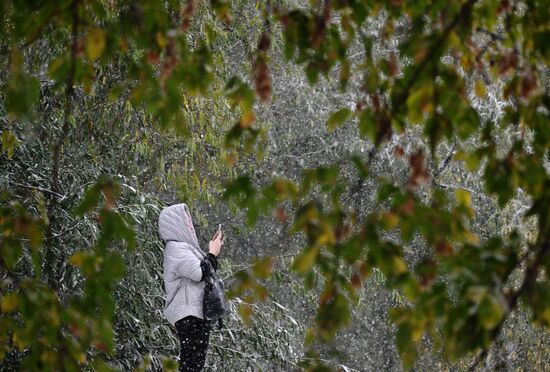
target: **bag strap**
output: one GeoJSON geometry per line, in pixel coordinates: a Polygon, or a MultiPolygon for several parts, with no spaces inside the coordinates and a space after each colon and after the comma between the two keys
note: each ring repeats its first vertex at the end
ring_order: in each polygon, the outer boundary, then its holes
{"type": "Polygon", "coordinates": [[[209,269],[209,277],[213,279],[211,280],[214,282],[218,280],[218,276],[215,269],[214,268],[211,263],[209,259],[207,258],[205,258],[206,264],[208,265],[209,269]]]}

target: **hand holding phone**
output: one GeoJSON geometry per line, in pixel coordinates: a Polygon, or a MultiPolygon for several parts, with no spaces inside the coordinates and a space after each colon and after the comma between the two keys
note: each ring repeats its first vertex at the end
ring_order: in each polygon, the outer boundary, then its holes
{"type": "Polygon", "coordinates": [[[222,229],[221,230],[221,226],[223,225],[219,224],[218,229],[218,233],[221,234],[221,244],[223,245],[225,237],[225,235],[222,229]]]}
{"type": "Polygon", "coordinates": [[[217,256],[219,253],[224,241],[224,235],[222,230],[221,229],[221,224],[219,224],[218,229],[209,243],[209,252],[217,256]]]}

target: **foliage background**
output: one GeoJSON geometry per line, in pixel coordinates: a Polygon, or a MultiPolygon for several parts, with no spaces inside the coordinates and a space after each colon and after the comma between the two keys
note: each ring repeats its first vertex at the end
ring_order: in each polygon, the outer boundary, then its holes
{"type": "MultiPolygon", "coordinates": [[[[321,295],[326,291],[323,266],[312,266],[304,281],[294,260],[308,244],[309,233],[292,233],[291,218],[300,208],[286,200],[283,209],[267,208],[263,214],[244,199],[223,197],[228,183],[246,173],[255,188],[269,186],[274,177],[300,183],[305,170],[337,164],[345,189],[337,196],[346,213],[357,212],[358,226],[379,210],[378,195],[388,181],[405,189],[410,179],[410,155],[424,148],[430,179],[417,190],[418,200],[428,203],[435,189],[454,197],[456,190],[467,190],[474,213],[468,227],[483,242],[519,229],[522,251],[540,234],[536,219],[523,218],[533,204],[532,196],[519,188],[504,205],[482,182],[488,163],[470,167],[469,152],[484,146],[482,136],[443,138],[432,154],[423,125],[411,125],[389,137],[381,147],[355,123],[329,119],[332,113],[344,107],[354,111],[365,95],[363,75],[351,75],[344,92],[341,88],[341,61],[313,86],[302,63],[287,62],[282,24],[265,24],[263,2],[233,1],[231,7],[232,22],[222,22],[227,16],[221,2],[213,1],[211,6],[196,6],[185,41],[195,49],[203,40],[210,40],[212,74],[202,71],[200,55],[196,74],[200,82],[185,89],[201,93],[203,81],[209,84],[207,95],[183,94],[181,102],[157,96],[165,64],[156,71],[141,62],[149,57],[169,61],[170,54],[145,56],[146,44],[167,45],[162,35],[180,15],[168,12],[157,33],[139,30],[127,52],[118,53],[109,33],[102,48],[93,39],[98,26],[130,35],[136,31],[116,23],[118,14],[136,11],[130,4],[101,3],[106,15],[82,20],[78,57],[83,63],[70,75],[70,63],[58,56],[70,56],[72,1],[59,6],[68,12],[42,29],[39,22],[27,24],[13,15],[30,15],[35,10],[10,3],[3,5],[4,28],[14,28],[1,38],[2,63],[0,67],[2,142],[0,188],[4,190],[2,224],[9,231],[15,201],[44,228],[44,249],[34,248],[33,229],[1,235],[3,251],[21,243],[22,250],[10,266],[8,254],[3,252],[2,295],[2,369],[22,369],[62,363],[55,355],[67,344],[76,362],[83,356],[90,367],[123,369],[168,367],[179,351],[174,331],[163,318],[162,247],[155,228],[158,214],[164,205],[184,201],[189,204],[204,248],[219,222],[228,234],[219,271],[238,288],[247,282],[253,292],[238,293],[232,301],[234,311],[222,332],[213,332],[206,367],[212,370],[293,370],[310,362],[347,370],[401,370],[404,351],[399,349],[398,328],[389,318],[390,309],[411,304],[399,286],[394,286],[375,264],[357,291],[357,304],[351,307],[350,322],[326,342],[303,343],[315,322],[321,295]],[[268,26],[271,32],[271,47],[268,54],[272,98],[269,104],[254,103],[254,131],[235,132],[250,106],[247,96],[233,107],[225,82],[234,75],[254,86],[258,39],[268,26]],[[51,306],[42,308],[46,326],[31,321],[41,318],[21,310],[34,291],[43,292],[40,282],[52,289],[51,306]],[[120,255],[126,269],[113,264],[85,276],[86,258],[77,252],[89,252],[91,258],[113,252],[120,255]],[[99,321],[90,325],[97,298],[109,305],[103,313],[113,330],[99,321]],[[111,232],[97,215],[120,215],[121,233],[111,232]],[[368,178],[363,178],[348,158],[354,154],[367,162],[368,178]],[[57,329],[51,339],[32,340],[35,334],[48,334],[49,327],[57,329]],[[27,335],[28,341],[19,343],[7,329],[27,335]],[[25,102],[35,95],[36,106],[28,112],[25,102]],[[19,313],[11,306],[14,292],[18,294],[19,313]],[[98,179],[106,180],[95,194],[91,192],[98,179]],[[273,257],[263,266],[254,264],[266,256],[273,257]],[[82,316],[73,315],[63,304],[82,312],[82,316]],[[64,84],[68,76],[78,84],[64,84]],[[22,283],[32,277],[28,290],[22,283]],[[83,346],[71,345],[73,337],[83,346]]],[[[483,359],[487,369],[540,370],[550,368],[550,335],[531,323],[532,308],[512,311],[483,359]]],[[[372,41],[370,56],[359,38],[350,43],[346,52],[351,71],[360,69],[366,58],[374,65],[391,61],[403,69],[407,60],[392,61],[401,44],[407,40],[407,22],[396,17],[395,30],[387,30],[392,0],[385,11],[373,12],[359,29],[372,41]]],[[[502,94],[514,76],[481,76],[463,71],[466,101],[477,111],[481,123],[504,120],[509,103],[502,94]]],[[[446,357],[432,334],[422,333],[413,369],[467,369],[477,357],[471,353],[453,360],[446,357]]],[[[403,242],[399,230],[382,231],[382,238],[403,246],[403,256],[409,268],[433,256],[433,248],[420,233],[403,242]]],[[[502,124],[491,131],[500,157],[509,152],[520,129],[502,124]]],[[[480,46],[510,31],[497,25],[494,34],[476,33],[472,42],[480,46]]],[[[322,10],[322,2],[278,1],[281,7],[322,10]]],[[[315,186],[305,197],[330,206],[330,192],[315,186]]],[[[547,94],[550,82],[544,61],[537,76],[542,95],[547,94]]],[[[524,272],[521,268],[511,273],[511,287],[521,284],[524,272]]],[[[185,4],[166,3],[165,9],[185,9],[185,4]]],[[[540,155],[548,178],[547,149],[540,155]]],[[[330,316],[344,319],[347,311],[334,311],[330,316]]],[[[353,267],[340,264],[339,269],[346,273],[353,267]]],[[[531,2],[513,2],[521,9],[531,2]]]]}

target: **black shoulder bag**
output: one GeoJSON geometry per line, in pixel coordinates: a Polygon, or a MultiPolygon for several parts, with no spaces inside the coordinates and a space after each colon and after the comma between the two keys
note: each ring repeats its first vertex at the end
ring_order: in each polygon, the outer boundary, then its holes
{"type": "Polygon", "coordinates": [[[205,283],[203,301],[203,315],[204,319],[209,320],[211,324],[218,322],[219,329],[221,329],[223,325],[222,318],[227,316],[230,312],[229,304],[225,297],[224,290],[224,283],[218,276],[208,259],[205,259],[209,269],[205,279],[205,283]]]}

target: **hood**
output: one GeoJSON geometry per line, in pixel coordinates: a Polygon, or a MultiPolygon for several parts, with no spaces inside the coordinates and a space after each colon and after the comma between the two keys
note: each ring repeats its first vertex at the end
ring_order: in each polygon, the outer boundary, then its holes
{"type": "Polygon", "coordinates": [[[164,241],[171,240],[187,243],[199,249],[200,249],[199,245],[188,206],[183,203],[165,207],[159,215],[158,226],[160,236],[164,241]]]}

